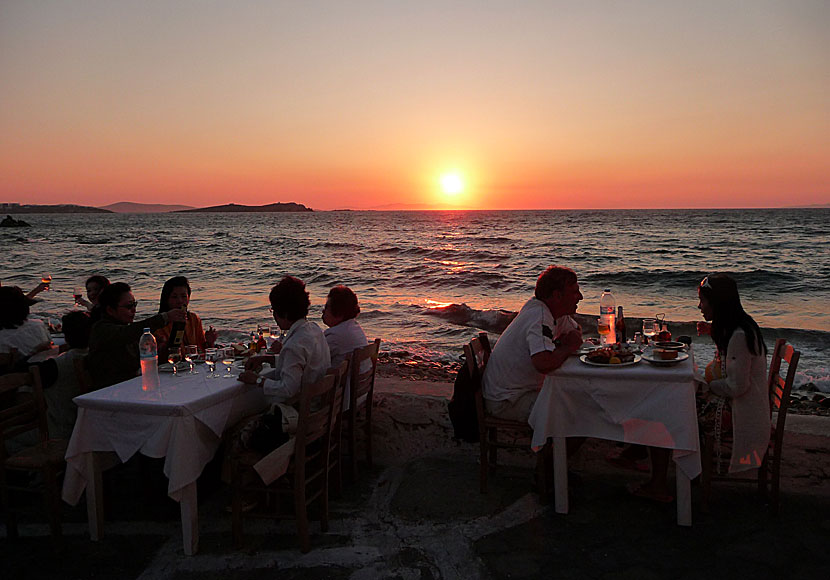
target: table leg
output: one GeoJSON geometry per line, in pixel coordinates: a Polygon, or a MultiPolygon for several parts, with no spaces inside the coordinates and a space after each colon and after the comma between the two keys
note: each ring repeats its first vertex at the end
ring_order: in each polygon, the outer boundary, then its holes
{"type": "Polygon", "coordinates": [[[556,513],[560,513],[567,514],[569,509],[568,502],[568,484],[567,461],[567,453],[566,438],[562,437],[555,437],[553,440],[554,474],[555,508],[556,513]]]}
{"type": "Polygon", "coordinates": [[[676,469],[676,476],[677,518],[677,524],[683,526],[692,526],[692,514],[691,487],[689,479],[681,469],[676,469]]]}
{"type": "Polygon", "coordinates": [[[189,556],[194,555],[198,550],[199,533],[198,530],[198,516],[197,485],[195,481],[182,488],[182,495],[180,503],[184,553],[189,556]]]}
{"type": "Polygon", "coordinates": [[[86,483],[86,497],[88,521],[91,541],[98,541],[103,533],[104,514],[103,513],[103,491],[101,465],[98,456],[95,452],[88,452],[86,456],[88,479],[86,483]]]}

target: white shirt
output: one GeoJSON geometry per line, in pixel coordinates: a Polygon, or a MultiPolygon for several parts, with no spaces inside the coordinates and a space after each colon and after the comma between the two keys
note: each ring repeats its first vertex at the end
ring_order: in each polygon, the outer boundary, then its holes
{"type": "MultiPolygon", "coordinates": [[[[331,353],[331,366],[336,367],[344,360],[350,357],[354,349],[366,346],[368,342],[364,332],[356,320],[351,318],[325,330],[324,334],[331,353]]],[[[343,411],[349,410],[350,400],[350,377],[348,378],[344,394],[343,411]]],[[[371,366],[371,361],[367,360],[363,362],[361,371],[366,372],[371,366]]]]}
{"type": "Polygon", "coordinates": [[[529,391],[538,391],[543,383],[545,375],[537,371],[530,358],[537,353],[555,350],[554,340],[577,327],[572,318],[566,315],[555,320],[549,308],[541,301],[534,297],[526,303],[498,340],[486,365],[483,380],[483,398],[493,401],[512,400],[529,391]]]}
{"type": "Polygon", "coordinates": [[[21,357],[28,357],[41,350],[44,345],[48,346],[51,341],[50,335],[46,327],[41,320],[31,318],[27,318],[19,327],[12,329],[4,329],[0,330],[0,352],[7,353],[11,351],[11,348],[16,348],[21,357]]]}
{"type": "Polygon", "coordinates": [[[275,368],[266,375],[263,384],[264,395],[269,404],[281,403],[297,395],[303,385],[313,383],[322,379],[330,366],[330,354],[328,345],[321,329],[314,323],[303,318],[293,324],[286,335],[280,355],[276,357],[275,368]]]}

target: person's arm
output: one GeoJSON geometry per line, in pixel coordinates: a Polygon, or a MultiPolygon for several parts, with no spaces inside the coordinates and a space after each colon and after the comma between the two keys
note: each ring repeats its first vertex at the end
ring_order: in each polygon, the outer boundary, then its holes
{"type": "Polygon", "coordinates": [[[40,283],[32,290],[26,295],[27,298],[32,299],[38,294],[47,289],[49,285],[44,283],[40,283]]]}
{"type": "Polygon", "coordinates": [[[138,340],[143,333],[143,329],[148,327],[152,330],[157,330],[167,324],[167,313],[161,313],[147,319],[124,325],[112,323],[100,324],[96,334],[99,343],[125,343],[138,340]]]}
{"type": "Polygon", "coordinates": [[[581,347],[582,343],[582,338],[581,333],[577,330],[572,330],[558,339],[559,344],[551,351],[548,350],[537,353],[531,356],[531,360],[538,373],[545,374],[550,373],[562,366],[569,356],[581,347]]]}
{"type": "Polygon", "coordinates": [[[740,397],[751,389],[751,371],[752,355],[747,346],[744,331],[736,330],[730,339],[726,356],[726,378],[716,379],[709,383],[709,388],[714,394],[730,398],[740,397]]]}
{"type": "Polygon", "coordinates": [[[300,344],[287,344],[280,354],[281,362],[281,370],[279,376],[275,380],[264,378],[261,381],[264,393],[267,397],[275,399],[279,402],[285,402],[291,400],[301,391],[303,373],[307,362],[307,354],[300,344]]]}

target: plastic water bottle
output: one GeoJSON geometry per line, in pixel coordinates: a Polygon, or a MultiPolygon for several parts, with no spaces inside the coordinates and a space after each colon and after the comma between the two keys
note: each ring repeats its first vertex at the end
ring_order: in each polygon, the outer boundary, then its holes
{"type": "Polygon", "coordinates": [[[600,299],[600,314],[598,322],[598,333],[600,337],[600,343],[604,345],[616,344],[616,329],[615,320],[616,302],[614,297],[610,290],[606,288],[603,292],[600,299]]]}
{"type": "Polygon", "coordinates": [[[139,351],[142,379],[142,389],[145,391],[153,390],[159,386],[157,343],[149,328],[145,328],[144,332],[139,340],[139,351]]]}

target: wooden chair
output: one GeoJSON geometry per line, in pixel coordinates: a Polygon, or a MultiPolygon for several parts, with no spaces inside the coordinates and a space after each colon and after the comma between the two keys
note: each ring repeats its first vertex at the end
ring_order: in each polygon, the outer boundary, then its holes
{"type": "MultiPolygon", "coordinates": [[[[471,379],[480,386],[476,389],[475,400],[479,433],[480,457],[480,493],[487,494],[488,469],[497,467],[497,452],[499,448],[529,450],[533,432],[527,421],[517,421],[495,417],[487,413],[485,409],[481,383],[491,350],[487,334],[483,332],[464,346],[465,359],[471,379]],[[499,440],[499,430],[516,434],[520,437],[509,441],[499,440]]],[[[544,450],[537,454],[537,485],[541,494],[546,490],[545,457],[551,454],[551,448],[547,445],[544,450]]]]}
{"type": "Polygon", "coordinates": [[[0,374],[11,372],[13,371],[19,360],[18,351],[15,347],[11,347],[8,353],[0,353],[0,374]]]}
{"type": "Polygon", "coordinates": [[[353,352],[350,365],[350,401],[349,408],[344,414],[345,439],[348,453],[351,459],[351,482],[357,478],[357,455],[356,450],[358,422],[358,414],[361,409],[365,409],[363,424],[365,439],[366,460],[369,467],[373,466],[372,451],[372,413],[374,384],[380,343],[380,339],[376,339],[364,347],[357,348],[353,352]],[[371,368],[365,368],[364,361],[371,361],[371,368]]]}
{"type": "Polygon", "coordinates": [[[237,546],[241,546],[243,534],[242,517],[281,519],[292,516],[285,508],[286,498],[290,498],[293,505],[293,515],[296,520],[301,550],[304,554],[310,550],[308,507],[317,502],[322,532],[326,532],[328,528],[328,458],[335,412],[342,410],[343,393],[338,369],[330,372],[317,383],[303,386],[300,395],[298,422],[293,455],[286,474],[266,486],[251,464],[238,457],[231,457],[232,501],[232,524],[234,539],[237,546]],[[243,512],[243,494],[251,498],[256,497],[259,501],[253,510],[243,512]]]}
{"type": "Polygon", "coordinates": [[[340,497],[342,494],[342,429],[344,417],[344,413],[342,410],[342,397],[345,393],[345,389],[350,377],[350,358],[342,362],[340,366],[336,368],[332,368],[329,372],[337,372],[340,379],[341,403],[340,408],[334,410],[332,421],[332,432],[329,442],[329,451],[328,464],[330,492],[333,491],[335,497],[340,497]]]}
{"type": "Polygon", "coordinates": [[[74,369],[77,382],[82,394],[88,393],[94,390],[92,379],[89,369],[88,359],[88,355],[78,357],[73,360],[74,369]]]}
{"type": "Polygon", "coordinates": [[[54,538],[61,536],[61,501],[58,480],[64,468],[64,457],[69,442],[49,438],[46,415],[46,407],[38,367],[32,366],[28,372],[8,374],[0,377],[0,489],[3,507],[6,514],[7,537],[17,538],[17,519],[10,492],[41,493],[48,514],[51,533],[54,538]],[[36,429],[39,442],[10,455],[6,451],[6,441],[11,438],[36,429]],[[31,473],[39,473],[42,481],[35,486],[30,483],[31,473]],[[32,393],[19,391],[24,386],[31,387],[32,393]],[[10,476],[14,472],[18,480],[12,481],[10,476]]]}
{"type": "Polygon", "coordinates": [[[701,480],[703,491],[703,509],[708,510],[711,493],[711,481],[716,480],[756,483],[760,494],[769,500],[769,508],[772,514],[778,514],[779,506],[780,471],[786,418],[790,400],[790,396],[801,352],[796,350],[783,339],[777,339],[774,349],[768,375],[768,388],[770,403],[770,411],[777,410],[777,419],[772,427],[769,445],[755,477],[719,476],[714,473],[714,437],[708,435],[704,436],[701,480]],[[781,377],[781,361],[787,362],[786,377],[781,377]],[[768,494],[768,482],[771,478],[771,494],[768,494]]]}

